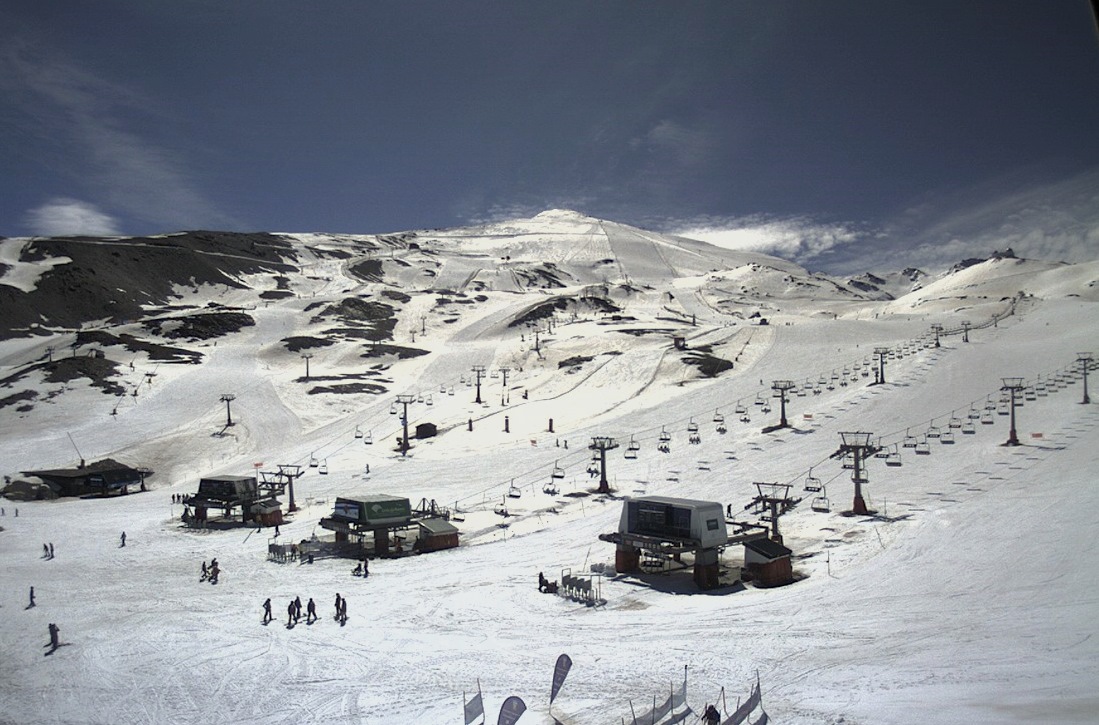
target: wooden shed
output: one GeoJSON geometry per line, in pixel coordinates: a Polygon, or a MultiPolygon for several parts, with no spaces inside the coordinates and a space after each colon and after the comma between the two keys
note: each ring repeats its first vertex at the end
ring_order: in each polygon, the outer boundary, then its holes
{"type": "Polygon", "coordinates": [[[762,538],[744,542],[744,556],[745,566],[759,585],[764,587],[785,585],[793,581],[791,557],[792,551],[783,545],[769,539],[762,538]]]}
{"type": "Polygon", "coordinates": [[[276,499],[270,499],[252,504],[250,508],[252,518],[258,525],[270,527],[279,525],[283,523],[281,505],[276,499]]]}
{"type": "Polygon", "coordinates": [[[459,543],[459,530],[452,524],[442,518],[429,518],[417,520],[419,532],[418,539],[414,545],[415,549],[421,552],[429,552],[458,547],[459,543]]]}

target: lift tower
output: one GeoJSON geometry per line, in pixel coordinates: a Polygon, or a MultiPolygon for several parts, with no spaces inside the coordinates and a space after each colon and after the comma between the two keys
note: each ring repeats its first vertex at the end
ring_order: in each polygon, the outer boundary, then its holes
{"type": "Polygon", "coordinates": [[[1088,396],[1087,377],[1088,371],[1093,359],[1092,353],[1088,352],[1079,352],[1077,358],[1081,364],[1081,368],[1083,384],[1083,398],[1080,404],[1090,404],[1089,394],[1088,396]]]}
{"type": "Polygon", "coordinates": [[[416,396],[409,394],[398,394],[396,402],[403,406],[401,418],[403,429],[403,434],[400,448],[402,456],[406,456],[409,449],[408,416],[408,405],[416,401],[416,396]]]}
{"type": "Polygon", "coordinates": [[[865,461],[881,448],[870,443],[871,433],[867,432],[840,432],[842,443],[840,447],[831,457],[842,459],[851,456],[852,480],[854,484],[854,497],[852,513],[858,515],[870,514],[862,494],[862,484],[869,482],[865,470],[865,461]]]}
{"type": "Polygon", "coordinates": [[[786,416],[787,393],[797,385],[791,380],[774,380],[771,387],[775,392],[774,397],[780,398],[780,423],[775,429],[790,427],[786,416]]]}
{"type": "Polygon", "coordinates": [[[610,493],[609,485],[606,472],[606,454],[608,450],[612,450],[618,447],[618,443],[614,438],[601,436],[593,436],[589,449],[598,452],[600,461],[600,481],[597,493],[610,493]]]}
{"type": "Polygon", "coordinates": [[[471,369],[475,376],[476,395],[474,403],[482,404],[481,393],[481,382],[487,367],[483,365],[474,365],[471,369]]]}
{"type": "Polygon", "coordinates": [[[885,358],[889,351],[889,347],[876,347],[874,350],[874,354],[878,356],[878,364],[877,379],[874,384],[882,384],[886,383],[884,370],[886,365],[885,358]]]}
{"type": "Polygon", "coordinates": [[[1001,390],[1010,392],[1010,426],[1009,437],[1004,446],[1016,446],[1020,445],[1017,435],[1016,426],[1016,417],[1017,393],[1024,389],[1023,377],[1002,377],[1003,384],[1001,390]]]}

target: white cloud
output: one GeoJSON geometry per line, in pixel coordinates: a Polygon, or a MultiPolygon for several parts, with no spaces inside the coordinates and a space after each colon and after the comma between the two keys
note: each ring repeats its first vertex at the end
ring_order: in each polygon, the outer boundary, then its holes
{"type": "Polygon", "coordinates": [[[703,218],[681,223],[668,229],[670,233],[707,242],[723,248],[764,253],[784,258],[803,265],[809,265],[836,249],[869,238],[869,233],[851,224],[839,223],[820,223],[804,217],[778,218],[759,216],[726,218],[703,218]]]}
{"type": "Polygon", "coordinates": [[[203,195],[182,156],[127,127],[130,119],[156,115],[156,101],[139,97],[128,88],[94,74],[27,42],[15,42],[0,54],[0,87],[22,114],[27,131],[49,137],[56,145],[64,145],[72,176],[86,180],[98,196],[121,213],[166,228],[193,228],[202,226],[235,225],[233,221],[203,195]]]}
{"type": "Polygon", "coordinates": [[[77,235],[100,236],[116,236],[120,234],[116,220],[92,204],[75,199],[65,198],[55,198],[27,212],[26,223],[35,236],[62,236],[77,235]]]}

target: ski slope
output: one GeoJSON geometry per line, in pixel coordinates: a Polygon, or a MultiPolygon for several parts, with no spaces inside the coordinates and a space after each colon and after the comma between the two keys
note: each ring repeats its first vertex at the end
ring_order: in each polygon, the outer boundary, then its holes
{"type": "MultiPolygon", "coordinates": [[[[77,382],[26,414],[4,408],[0,468],[6,474],[75,462],[72,439],[88,461],[108,456],[154,469],[149,492],[105,500],[3,501],[0,642],[0,723],[462,723],[463,696],[482,688],[489,721],[509,694],[527,701],[526,723],[620,723],[687,676],[687,702],[696,714],[726,690],[730,709],[758,678],[771,721],[789,723],[1086,723],[1099,712],[1095,556],[1099,409],[1082,404],[1079,380],[1056,384],[1018,410],[1019,447],[1006,447],[1006,416],[918,456],[901,443],[1000,399],[1001,375],[1053,381],[1099,339],[1098,265],[985,262],[895,301],[872,301],[833,290],[787,262],[743,258],[563,211],[489,228],[421,233],[422,249],[397,248],[386,285],[412,295],[401,309],[394,339],[430,353],[387,365],[385,395],[308,395],[302,359],[278,343],[290,335],[316,333],[306,306],[376,287],[349,276],[347,259],[304,255],[292,298],[259,305],[251,291],[202,288],[187,301],[247,305],[256,325],[195,347],[207,355],[202,365],[158,365],[139,356],[123,374],[139,394],[119,400],[77,382]],[[537,577],[613,564],[615,548],[596,537],[616,529],[624,495],[653,494],[719,501],[740,512],[759,482],[789,482],[804,501],[780,521],[799,581],[775,590],[736,585],[742,550],[733,546],[722,555],[724,587],[700,594],[686,572],[601,579],[603,605],[592,608],[537,592],[537,577]],[[266,560],[270,531],[184,529],[171,495],[193,493],[202,474],[245,474],[282,463],[307,466],[295,488],[300,509],[281,529],[282,542],[309,538],[337,495],[380,493],[431,499],[462,512],[462,547],[422,556],[371,561],[369,579],[351,577],[348,559],[282,564],[266,560]],[[880,518],[843,516],[853,497],[849,475],[831,455],[851,430],[868,431],[903,455],[901,468],[871,458],[865,492],[880,518]],[[627,279],[641,291],[609,293],[628,320],[574,307],[541,331],[536,351],[531,328],[507,324],[541,300],[627,279]],[[409,409],[409,423],[434,422],[440,434],[397,455],[398,419],[388,411],[398,392],[425,396],[409,409]],[[762,434],[779,416],[755,404],[778,378],[821,389],[789,400],[791,429],[762,434]],[[608,455],[613,497],[565,495],[593,490],[587,446],[593,436],[613,436],[622,446],[608,455]],[[670,348],[671,331],[736,363],[733,370],[705,379],[670,348]],[[497,263],[506,250],[515,266],[553,260],[567,279],[565,288],[526,288],[497,263]],[[440,313],[419,290],[454,287],[476,279],[485,301],[440,313]],[[930,345],[929,324],[981,323],[1003,312],[1021,290],[1027,294],[998,324],[930,345]],[[911,351],[887,362],[885,385],[857,375],[879,345],[911,351]],[[321,619],[287,628],[286,602],[314,597],[321,619]],[[810,469],[824,481],[833,510],[816,513],[802,487],[810,469]],[[512,368],[508,386],[486,373],[479,405],[467,383],[473,366],[512,368]],[[553,662],[567,652],[575,664],[552,709],[548,702],[553,662]],[[216,556],[223,571],[217,586],[199,581],[199,564],[216,556]],[[59,624],[63,646],[44,657],[49,622],[59,624]],[[555,465],[566,469],[558,496],[542,493],[555,465]],[[346,626],[331,618],[336,592],[349,599],[346,626]],[[263,627],[261,604],[271,597],[276,621],[263,627]],[[232,428],[225,425],[225,392],[235,393],[232,428]],[[655,450],[661,429],[672,434],[669,454],[655,450]],[[636,461],[621,455],[631,438],[642,445],[636,461]],[[699,425],[701,444],[686,443],[691,422],[699,425]],[[326,461],[328,476],[307,467],[311,458],[326,461]],[[505,497],[511,515],[504,520],[492,511],[505,497]],[[771,324],[756,325],[750,311],[763,311],[771,324]],[[41,558],[46,542],[55,544],[56,559],[41,558]],[[780,270],[750,275],[741,265],[780,270]]],[[[59,330],[54,336],[3,341],[0,354],[8,371],[73,337],[59,330]]],[[[313,349],[313,376],[349,373],[369,366],[345,345],[313,349]]],[[[362,242],[313,234],[301,243],[333,250],[362,242]]]]}

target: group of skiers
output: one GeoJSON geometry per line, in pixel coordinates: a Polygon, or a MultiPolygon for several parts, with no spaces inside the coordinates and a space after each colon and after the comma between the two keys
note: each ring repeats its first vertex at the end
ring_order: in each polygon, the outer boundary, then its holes
{"type": "Polygon", "coordinates": [[[172,494],[172,503],[184,503],[185,498],[185,494],[172,494]]]}
{"type": "Polygon", "coordinates": [[[216,557],[214,557],[208,567],[205,561],[202,562],[202,573],[199,581],[208,581],[212,584],[217,584],[220,571],[220,568],[216,557]]]}
{"type": "MultiPolygon", "coordinates": [[[[296,597],[289,601],[287,608],[288,615],[287,628],[291,628],[299,622],[302,616],[302,603],[300,597],[296,597]]],[[[342,624],[347,622],[347,607],[346,600],[337,592],[335,603],[335,614],[334,619],[342,624]]],[[[314,598],[309,598],[305,607],[306,613],[306,624],[311,624],[318,620],[314,598]]],[[[273,620],[271,599],[267,598],[263,604],[263,618],[262,622],[265,626],[273,620]]]]}
{"type": "MultiPolygon", "coordinates": [[[[0,506],[0,516],[5,516],[6,512],[4,508],[0,506]]],[[[18,507],[14,508],[14,517],[18,517],[19,513],[18,512],[18,507]]]]}
{"type": "Polygon", "coordinates": [[[50,559],[54,558],[54,546],[52,542],[48,543],[43,543],[43,552],[44,550],[43,558],[50,559]]]}

